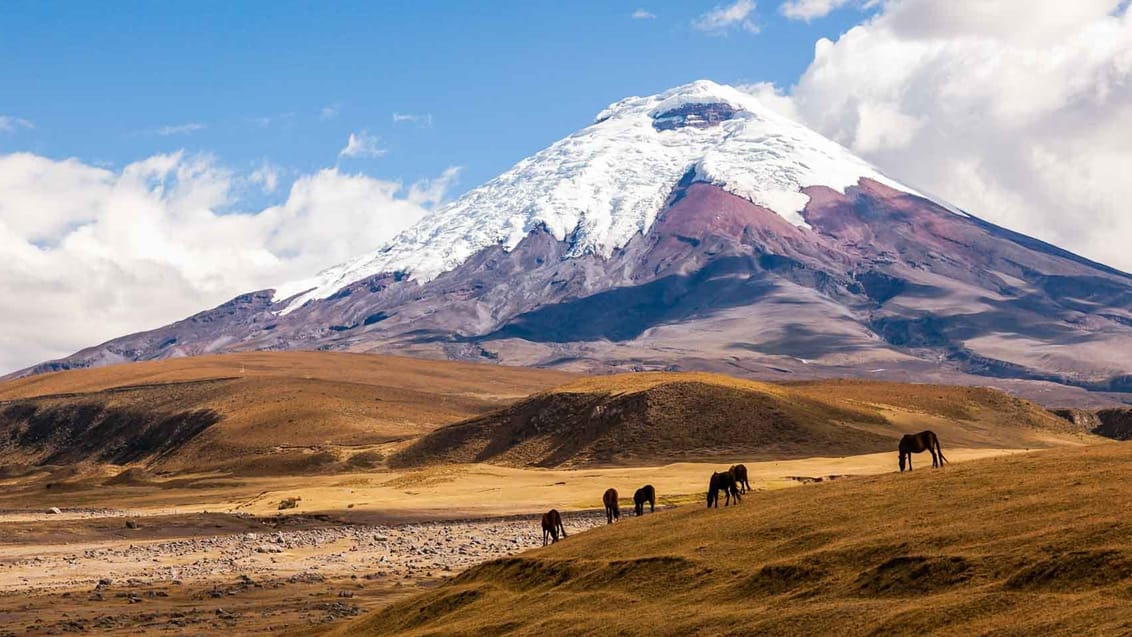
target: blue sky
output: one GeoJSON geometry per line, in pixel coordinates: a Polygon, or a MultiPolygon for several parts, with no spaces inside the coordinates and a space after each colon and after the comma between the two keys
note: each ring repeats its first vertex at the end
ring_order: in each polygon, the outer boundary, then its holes
{"type": "Polygon", "coordinates": [[[1131,272],[1132,182],[1132,14],[1128,0],[1077,0],[1036,5],[1030,0],[761,0],[449,2],[257,2],[63,2],[26,0],[0,8],[0,284],[0,373],[71,353],[81,347],[179,319],[248,291],[275,287],[378,249],[430,211],[584,125],[609,103],[630,95],[647,95],[702,78],[746,87],[772,108],[845,145],[892,177],[989,220],[1131,272]]]}
{"type": "Polygon", "coordinates": [[[32,2],[7,5],[0,27],[0,113],[29,120],[35,125],[0,137],[0,152],[29,151],[52,158],[77,157],[89,163],[116,167],[154,154],[180,149],[211,153],[233,170],[249,170],[266,159],[294,176],[334,163],[350,132],[365,130],[388,152],[378,158],[342,158],[340,169],[409,182],[457,165],[464,167],[455,194],[481,183],[526,156],[587,123],[604,105],[631,94],[649,94],[702,77],[730,84],[769,81],[788,87],[809,66],[818,37],[835,37],[862,18],[861,11],[846,9],[809,23],[783,19],[774,3],[756,5],[752,18],[761,32],[706,33],[691,27],[696,17],[718,6],[711,2],[335,2],[116,2],[108,3],[32,2]],[[420,116],[419,120],[394,121],[394,113],[420,116]],[[638,8],[657,16],[650,19],[633,19],[638,8]]]}

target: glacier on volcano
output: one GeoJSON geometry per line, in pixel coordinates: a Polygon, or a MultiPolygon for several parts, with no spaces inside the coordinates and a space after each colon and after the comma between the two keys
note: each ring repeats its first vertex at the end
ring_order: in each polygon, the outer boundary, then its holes
{"type": "Polygon", "coordinates": [[[289,300],[285,313],[310,300],[328,297],[348,284],[379,273],[398,273],[423,282],[453,269],[484,248],[499,244],[509,251],[540,225],[561,241],[570,240],[572,255],[591,253],[607,257],[636,235],[647,232],[676,184],[688,174],[773,211],[797,226],[806,226],[800,213],[809,199],[802,188],[823,185],[842,192],[865,177],[912,194],[920,193],[881,174],[877,169],[838,144],[770,110],[748,93],[703,79],[653,96],[624,98],[602,111],[591,125],[516,164],[510,170],[436,210],[374,252],[326,270],[311,278],[282,285],[275,290],[274,301],[289,300]]]}

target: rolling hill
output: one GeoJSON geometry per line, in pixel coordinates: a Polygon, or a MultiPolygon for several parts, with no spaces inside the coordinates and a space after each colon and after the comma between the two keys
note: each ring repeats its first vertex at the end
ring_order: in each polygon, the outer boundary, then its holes
{"type": "Polygon", "coordinates": [[[614,465],[652,465],[680,461],[729,461],[853,455],[892,450],[903,433],[933,428],[947,445],[971,447],[1043,447],[1074,440],[1081,430],[1035,405],[993,389],[858,381],[823,381],[785,385],[742,380],[716,374],[659,372],[589,377],[535,395],[494,412],[434,430],[391,458],[393,466],[418,466],[441,463],[487,462],[515,466],[566,467],[614,465]]]}
{"type": "Polygon", "coordinates": [[[974,461],[941,469],[867,477],[750,495],[737,507],[716,509],[688,506],[622,522],[568,538],[552,546],[474,567],[434,590],[390,606],[343,627],[317,632],[328,635],[649,635],[841,635],[845,637],[876,635],[1117,635],[1131,632],[1132,528],[1125,519],[1132,502],[1126,478],[1132,467],[1132,446],[1111,444],[974,461]]]}
{"type": "Polygon", "coordinates": [[[155,471],[198,471],[216,469],[245,473],[279,473],[367,468],[375,462],[374,447],[412,438],[436,427],[491,410],[574,377],[558,372],[358,354],[319,352],[255,352],[123,365],[34,376],[0,384],[0,466],[70,465],[76,463],[139,465],[155,471]]]}

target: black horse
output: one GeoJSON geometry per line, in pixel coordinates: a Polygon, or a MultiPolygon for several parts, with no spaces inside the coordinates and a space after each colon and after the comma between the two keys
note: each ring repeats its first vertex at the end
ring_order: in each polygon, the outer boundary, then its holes
{"type": "Polygon", "coordinates": [[[619,519],[620,515],[619,500],[618,492],[613,488],[608,488],[603,495],[603,502],[607,516],[607,523],[611,524],[615,519],[619,519]]]}
{"type": "Polygon", "coordinates": [[[655,511],[655,504],[656,496],[654,487],[651,485],[646,485],[638,489],[634,494],[634,507],[635,515],[639,516],[643,515],[643,505],[647,502],[650,508],[650,513],[655,511]]]}
{"type": "Polygon", "coordinates": [[[558,534],[561,533],[562,537],[566,537],[566,527],[562,526],[562,516],[558,514],[558,509],[552,509],[542,514],[542,545],[546,547],[546,542],[549,538],[552,544],[558,541],[558,534]]]}
{"type": "Polygon", "coordinates": [[[745,493],[751,489],[748,479],[748,471],[744,464],[738,464],[732,466],[727,472],[731,474],[740,490],[740,493],[745,493]]]}
{"type": "Polygon", "coordinates": [[[912,471],[911,454],[929,451],[932,457],[932,468],[940,467],[947,461],[942,452],[937,435],[929,429],[915,434],[907,434],[902,437],[899,443],[899,463],[900,471],[904,472],[906,463],[908,471],[912,471]]]}
{"type": "Polygon", "coordinates": [[[725,506],[729,506],[733,497],[737,505],[740,501],[740,494],[733,476],[727,472],[721,473],[713,472],[709,483],[709,487],[707,495],[707,504],[708,508],[714,507],[718,509],[718,493],[721,489],[726,494],[725,506]]]}

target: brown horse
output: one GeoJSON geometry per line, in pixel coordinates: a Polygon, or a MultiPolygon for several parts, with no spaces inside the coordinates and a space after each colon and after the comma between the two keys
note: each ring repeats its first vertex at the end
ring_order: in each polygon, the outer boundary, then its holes
{"type": "Polygon", "coordinates": [[[727,472],[721,473],[713,472],[709,484],[709,489],[707,495],[707,504],[708,508],[714,507],[718,508],[718,491],[723,490],[726,496],[725,506],[729,506],[731,498],[734,498],[737,505],[740,501],[740,494],[733,476],[727,472]]]}
{"type": "Polygon", "coordinates": [[[603,502],[607,516],[607,524],[611,524],[616,519],[620,518],[619,499],[618,492],[613,488],[608,488],[603,495],[603,502]]]}
{"type": "Polygon", "coordinates": [[[929,429],[915,434],[907,434],[902,437],[899,443],[899,463],[900,471],[903,472],[907,462],[907,470],[912,471],[911,454],[929,451],[932,457],[932,468],[940,467],[947,461],[942,452],[937,435],[929,429]]]}
{"type": "Polygon", "coordinates": [[[634,505],[635,515],[639,516],[643,515],[643,505],[647,502],[650,508],[650,513],[655,511],[655,504],[656,496],[654,487],[651,485],[646,485],[638,489],[634,494],[634,505]]]}
{"type": "Polygon", "coordinates": [[[732,466],[727,472],[731,474],[740,490],[740,493],[745,493],[751,489],[748,479],[748,471],[744,464],[738,464],[732,466]]]}
{"type": "Polygon", "coordinates": [[[559,513],[556,509],[552,509],[543,515],[541,523],[543,532],[543,546],[547,545],[549,539],[551,539],[551,543],[556,543],[559,538],[559,532],[564,539],[567,536],[559,513]]]}

